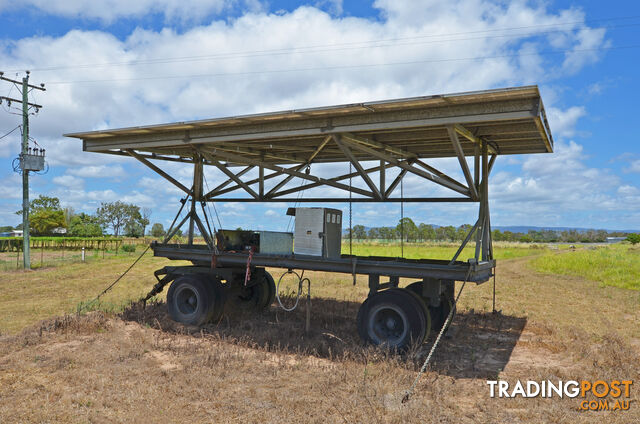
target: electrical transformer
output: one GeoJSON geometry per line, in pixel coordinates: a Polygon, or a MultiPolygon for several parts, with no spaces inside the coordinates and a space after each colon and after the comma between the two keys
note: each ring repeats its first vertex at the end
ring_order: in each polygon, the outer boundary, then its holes
{"type": "Polygon", "coordinates": [[[294,243],[294,254],[305,255],[320,256],[328,258],[341,258],[342,211],[337,209],[313,207],[300,207],[298,208],[289,208],[287,215],[295,216],[294,243]]]}

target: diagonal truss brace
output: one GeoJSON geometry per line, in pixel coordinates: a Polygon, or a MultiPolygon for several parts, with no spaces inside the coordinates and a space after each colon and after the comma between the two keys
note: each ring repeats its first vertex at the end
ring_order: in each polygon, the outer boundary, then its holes
{"type": "Polygon", "coordinates": [[[257,166],[274,171],[294,176],[302,179],[311,181],[341,189],[373,198],[375,196],[372,192],[350,186],[323,178],[298,171],[294,169],[286,168],[265,162],[257,159],[249,158],[224,151],[213,149],[213,152],[204,151],[200,148],[196,147],[194,148],[210,160],[215,156],[240,164],[257,166]]]}
{"type": "Polygon", "coordinates": [[[462,148],[459,140],[458,135],[453,126],[448,126],[447,130],[455,152],[458,158],[461,167],[469,188],[471,196],[475,201],[479,199],[478,191],[474,183],[474,180],[469,169],[464,152],[462,148]]]}
{"type": "Polygon", "coordinates": [[[390,163],[407,171],[462,194],[471,197],[469,188],[460,186],[429,172],[424,171],[408,163],[407,161],[401,160],[386,153],[367,146],[360,142],[358,139],[362,140],[362,136],[355,139],[351,134],[343,134],[343,140],[347,142],[353,148],[369,154],[372,156],[390,163]]]}
{"type": "Polygon", "coordinates": [[[169,175],[161,169],[143,157],[133,150],[130,149],[125,151],[131,156],[135,158],[142,163],[160,175],[180,189],[186,193],[191,195],[191,190],[190,190],[182,184],[169,175]]]}
{"type": "Polygon", "coordinates": [[[362,178],[372,191],[377,199],[382,199],[382,195],[379,189],[371,179],[368,174],[354,155],[346,144],[341,141],[341,135],[337,134],[332,136],[335,142],[344,154],[349,160],[357,171],[361,178],[362,178]]]}

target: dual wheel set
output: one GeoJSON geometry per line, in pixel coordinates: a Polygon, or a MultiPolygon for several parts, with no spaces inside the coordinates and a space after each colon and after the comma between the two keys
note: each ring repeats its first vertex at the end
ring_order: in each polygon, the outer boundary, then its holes
{"type": "Polygon", "coordinates": [[[177,276],[173,281],[167,293],[167,304],[170,317],[175,321],[185,324],[199,326],[211,321],[218,322],[222,316],[226,301],[236,301],[239,305],[260,310],[265,309],[273,303],[276,293],[276,287],[272,276],[264,270],[252,274],[251,279],[244,285],[244,275],[228,280],[226,284],[222,284],[219,278],[206,274],[188,274],[177,276]]]}
{"type": "Polygon", "coordinates": [[[377,345],[385,345],[392,349],[404,350],[413,345],[420,346],[432,331],[439,332],[442,328],[450,312],[454,306],[453,297],[453,290],[446,290],[435,303],[423,295],[423,281],[411,283],[407,288],[393,288],[372,294],[365,300],[358,311],[357,320],[358,333],[364,341],[377,345]]]}
{"type": "MultiPolygon", "coordinates": [[[[445,286],[445,290],[435,302],[423,295],[423,281],[418,281],[404,288],[392,288],[371,294],[360,307],[357,316],[357,327],[360,337],[366,342],[376,345],[385,345],[392,349],[403,350],[412,345],[420,345],[429,335],[431,331],[440,332],[453,306],[453,282],[445,286]]],[[[224,285],[218,277],[202,273],[191,273],[175,276],[167,294],[167,304],[170,317],[175,321],[185,324],[199,326],[211,321],[218,322],[222,316],[226,302],[233,301],[237,304],[258,310],[263,310],[272,304],[276,295],[276,286],[273,278],[265,269],[256,269],[245,286],[243,274],[234,274],[224,285]]]]}

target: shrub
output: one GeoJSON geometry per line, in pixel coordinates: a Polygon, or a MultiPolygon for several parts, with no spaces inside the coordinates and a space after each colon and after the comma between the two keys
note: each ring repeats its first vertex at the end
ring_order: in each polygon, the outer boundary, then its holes
{"type": "Polygon", "coordinates": [[[137,247],[133,244],[123,244],[121,247],[121,249],[125,252],[130,252],[128,253],[135,252],[136,248],[137,247]]]}

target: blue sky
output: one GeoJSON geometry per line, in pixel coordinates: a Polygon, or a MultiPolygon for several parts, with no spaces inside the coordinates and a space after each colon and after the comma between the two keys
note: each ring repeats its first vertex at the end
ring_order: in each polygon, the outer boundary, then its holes
{"type": "MultiPolygon", "coordinates": [[[[640,149],[634,128],[640,84],[636,74],[640,59],[640,5],[636,2],[427,0],[421,1],[232,1],[123,0],[50,2],[44,0],[0,1],[0,68],[7,76],[21,78],[23,69],[32,69],[32,83],[47,83],[47,93],[35,93],[34,100],[46,106],[32,120],[31,135],[46,149],[50,172],[32,177],[31,196],[54,195],[77,212],[94,212],[102,201],[123,200],[153,209],[152,221],[168,225],[177,210],[180,193],[133,160],[81,152],[80,142],[63,138],[61,133],[374,100],[533,84],[539,84],[557,146],[554,155],[501,157],[496,164],[491,185],[493,225],[567,226],[618,229],[640,229],[640,149]]],[[[20,178],[10,165],[19,151],[19,131],[0,139],[0,225],[16,225],[20,218],[12,213],[21,206],[20,178]]],[[[238,226],[282,230],[287,229],[286,204],[252,205],[216,204],[225,228],[238,226]]],[[[404,213],[417,221],[441,225],[473,223],[477,207],[470,205],[407,205],[404,213]]],[[[354,205],[354,222],[370,226],[395,224],[400,216],[399,204],[354,205]]],[[[4,105],[0,111],[0,136],[20,125],[20,118],[4,105]]],[[[186,183],[190,177],[190,169],[172,165],[167,168],[186,183]]],[[[9,83],[0,82],[0,94],[15,97],[20,94],[9,83]]],[[[454,160],[436,160],[438,166],[453,173],[459,172],[454,160]]],[[[405,191],[422,189],[417,180],[407,179],[405,191]]],[[[209,171],[208,182],[212,186],[223,177],[209,171]]],[[[317,171],[330,176],[337,168],[327,167],[317,171]]]]}

